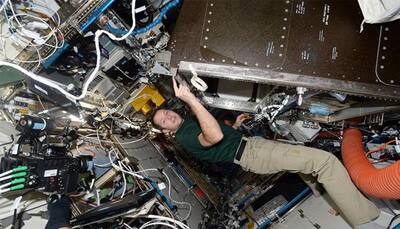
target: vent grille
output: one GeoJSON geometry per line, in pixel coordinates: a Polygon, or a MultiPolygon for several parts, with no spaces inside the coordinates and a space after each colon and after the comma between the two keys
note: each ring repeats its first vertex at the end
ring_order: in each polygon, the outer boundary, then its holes
{"type": "Polygon", "coordinates": [[[95,88],[104,78],[104,77],[100,75],[97,75],[93,81],[89,84],[88,89],[90,91],[92,91],[94,87],[95,88]]]}

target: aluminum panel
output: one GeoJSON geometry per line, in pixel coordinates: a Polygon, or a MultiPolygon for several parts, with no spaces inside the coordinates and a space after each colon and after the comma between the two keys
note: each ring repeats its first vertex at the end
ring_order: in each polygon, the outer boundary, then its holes
{"type": "Polygon", "coordinates": [[[172,52],[172,65],[177,66],[180,61],[205,62],[246,66],[272,70],[280,72],[305,75],[327,79],[343,80],[363,83],[395,86],[400,84],[397,74],[400,70],[398,63],[400,59],[400,33],[396,33],[400,28],[400,21],[378,25],[364,25],[364,31],[360,34],[360,26],[363,19],[357,1],[337,0],[295,0],[275,1],[255,0],[251,1],[243,0],[185,0],[169,47],[172,52]]]}

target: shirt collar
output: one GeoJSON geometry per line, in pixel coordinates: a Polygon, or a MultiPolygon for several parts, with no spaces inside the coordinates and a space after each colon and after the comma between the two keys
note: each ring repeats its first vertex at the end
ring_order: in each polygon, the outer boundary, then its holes
{"type": "Polygon", "coordinates": [[[175,133],[177,133],[182,126],[185,121],[186,120],[182,118],[182,121],[176,130],[175,133]]]}

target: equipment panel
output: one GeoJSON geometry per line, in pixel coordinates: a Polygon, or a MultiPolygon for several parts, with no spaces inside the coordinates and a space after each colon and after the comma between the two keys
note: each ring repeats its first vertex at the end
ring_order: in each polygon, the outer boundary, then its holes
{"type": "Polygon", "coordinates": [[[395,86],[399,84],[396,74],[399,70],[396,64],[400,58],[397,46],[400,36],[394,32],[400,28],[400,21],[379,25],[363,25],[363,30],[360,34],[361,25],[363,18],[357,2],[353,1],[322,1],[300,0],[274,1],[253,1],[235,0],[231,1],[213,0],[203,0],[201,1],[185,1],[171,40],[170,49],[173,53],[172,64],[176,66],[180,60],[199,62],[206,62],[218,64],[233,64],[272,70],[288,73],[374,84],[382,84],[395,86]]]}

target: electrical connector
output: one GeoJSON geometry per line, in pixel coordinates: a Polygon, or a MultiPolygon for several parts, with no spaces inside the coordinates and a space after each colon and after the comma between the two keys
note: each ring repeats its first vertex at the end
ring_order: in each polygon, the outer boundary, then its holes
{"type": "Polygon", "coordinates": [[[27,172],[20,172],[18,173],[12,174],[11,178],[15,178],[24,177],[27,175],[27,172]]]}
{"type": "Polygon", "coordinates": [[[26,179],[24,178],[17,178],[19,179],[15,179],[10,182],[11,186],[12,185],[18,184],[25,183],[26,179]]]}
{"type": "Polygon", "coordinates": [[[10,189],[10,191],[14,191],[19,190],[24,188],[26,186],[24,184],[20,184],[18,185],[12,186],[10,189]]]}
{"type": "Polygon", "coordinates": [[[26,166],[18,166],[18,167],[13,169],[12,171],[15,173],[18,172],[25,171],[29,168],[26,166]]]}

